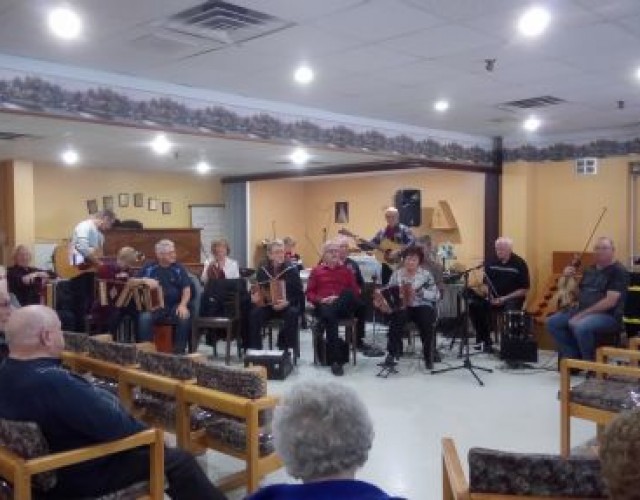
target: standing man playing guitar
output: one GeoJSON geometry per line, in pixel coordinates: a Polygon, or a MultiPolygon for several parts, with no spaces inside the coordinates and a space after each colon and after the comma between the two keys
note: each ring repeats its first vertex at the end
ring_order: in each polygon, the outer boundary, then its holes
{"type": "Polygon", "coordinates": [[[399,211],[394,207],[388,207],[384,213],[387,225],[376,233],[376,234],[368,243],[360,244],[363,248],[372,247],[376,248],[382,246],[383,242],[391,242],[397,245],[401,245],[402,249],[387,251],[385,257],[385,262],[382,263],[381,278],[381,283],[386,286],[394,270],[390,264],[394,262],[399,261],[402,250],[415,244],[415,238],[410,228],[399,221],[399,211]]]}
{"type": "Polygon", "coordinates": [[[115,213],[110,210],[104,210],[94,214],[89,218],[79,223],[75,228],[72,236],[71,247],[74,256],[79,256],[78,260],[84,262],[81,266],[85,267],[87,271],[71,279],[69,283],[74,305],[75,331],[81,332],[85,331],[85,316],[89,311],[94,301],[95,271],[91,268],[96,268],[100,263],[99,259],[102,255],[104,240],[103,232],[110,229],[116,219],[115,213]]]}

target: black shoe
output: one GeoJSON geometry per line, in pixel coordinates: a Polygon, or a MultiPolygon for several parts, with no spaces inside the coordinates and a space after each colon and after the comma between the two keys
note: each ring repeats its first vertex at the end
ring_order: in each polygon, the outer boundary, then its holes
{"type": "Polygon", "coordinates": [[[481,342],[477,342],[473,347],[474,350],[479,351],[483,349],[483,343],[481,342]]]}
{"type": "Polygon", "coordinates": [[[333,375],[338,376],[342,376],[344,375],[344,371],[343,366],[337,363],[333,363],[331,366],[331,370],[333,375]]]}
{"type": "Polygon", "coordinates": [[[441,363],[442,361],[442,357],[440,353],[436,350],[433,357],[433,362],[436,363],[441,363]]]}

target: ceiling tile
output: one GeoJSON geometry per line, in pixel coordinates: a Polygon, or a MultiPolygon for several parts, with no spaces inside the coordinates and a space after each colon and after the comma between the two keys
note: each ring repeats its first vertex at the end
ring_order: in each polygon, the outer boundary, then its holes
{"type": "Polygon", "coordinates": [[[301,22],[330,15],[339,12],[347,11],[353,7],[367,2],[367,0],[323,0],[319,1],[297,0],[234,0],[233,3],[278,17],[285,20],[301,22]]]}

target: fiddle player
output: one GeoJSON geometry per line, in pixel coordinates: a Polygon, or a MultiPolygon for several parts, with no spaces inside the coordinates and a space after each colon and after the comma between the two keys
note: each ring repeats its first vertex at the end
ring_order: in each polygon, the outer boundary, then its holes
{"type": "Polygon", "coordinates": [[[436,303],[439,297],[439,292],[433,275],[422,266],[424,259],[424,253],[420,247],[412,247],[405,250],[404,254],[403,265],[393,273],[388,283],[389,287],[400,287],[400,295],[404,307],[394,311],[384,311],[385,307],[383,305],[383,312],[389,312],[388,353],[383,365],[394,366],[401,355],[403,350],[402,341],[405,327],[408,322],[414,322],[418,329],[422,344],[425,363],[427,369],[433,369],[432,346],[436,314],[436,303]]]}
{"type": "Polygon", "coordinates": [[[51,278],[55,276],[54,273],[41,270],[31,266],[32,255],[29,249],[24,245],[18,245],[13,252],[13,265],[7,269],[7,279],[9,292],[14,294],[21,306],[39,304],[41,300],[41,295],[42,285],[51,278]]]}
{"type": "MultiPolygon", "coordinates": [[[[81,258],[84,263],[95,265],[100,265],[99,259],[103,254],[104,236],[103,232],[111,228],[117,216],[110,210],[103,210],[94,214],[89,218],[76,225],[73,232],[71,243],[74,253],[81,258]]],[[[85,331],[85,316],[89,311],[93,303],[95,282],[95,272],[85,272],[76,277],[69,280],[69,287],[73,299],[75,322],[75,331],[81,332],[85,331]]]]}
{"type": "Polygon", "coordinates": [[[344,361],[341,357],[341,343],[339,337],[339,320],[349,318],[361,304],[359,299],[360,291],[355,279],[353,272],[341,263],[339,245],[334,241],[328,241],[323,245],[322,262],[313,268],[310,275],[306,293],[307,300],[315,307],[314,314],[318,320],[318,327],[326,330],[327,352],[327,363],[331,365],[331,372],[338,377],[344,375],[343,365],[344,361]]]}
{"type": "Polygon", "coordinates": [[[530,285],[529,271],[525,260],[513,252],[513,241],[506,237],[499,237],[495,243],[495,250],[496,256],[484,264],[485,281],[489,288],[489,297],[485,300],[472,299],[469,304],[469,314],[476,333],[476,349],[482,349],[489,354],[493,352],[492,342],[490,334],[492,315],[500,312],[522,310],[530,285]]]}
{"type": "Polygon", "coordinates": [[[259,284],[267,284],[272,280],[284,280],[285,292],[286,296],[271,304],[259,305],[261,301],[261,291],[256,287],[252,288],[251,299],[253,303],[249,318],[249,337],[247,347],[251,349],[262,349],[262,329],[266,321],[274,317],[283,319],[283,325],[278,333],[277,346],[281,351],[295,348],[299,313],[298,302],[303,292],[302,284],[297,266],[285,258],[285,247],[283,241],[277,239],[270,242],[267,247],[267,260],[257,271],[256,278],[259,284]]]}
{"type": "MultiPolygon", "coordinates": [[[[386,226],[378,231],[374,237],[370,240],[370,244],[374,246],[379,246],[384,240],[388,240],[405,247],[409,247],[415,244],[415,238],[410,228],[399,221],[399,211],[394,207],[388,207],[384,214],[386,222],[386,226]]],[[[381,276],[381,282],[383,285],[387,284],[393,272],[393,268],[386,263],[382,263],[381,276]]],[[[390,251],[387,258],[392,261],[399,259],[401,254],[401,250],[390,251]]],[[[370,249],[370,246],[365,243],[360,245],[365,250],[370,249]]]]}
{"type": "MultiPolygon", "coordinates": [[[[595,359],[596,344],[599,336],[616,335],[621,329],[625,295],[628,287],[629,275],[623,265],[615,259],[615,244],[609,237],[599,237],[594,245],[595,263],[585,269],[578,286],[577,306],[555,314],[548,318],[547,328],[557,344],[560,357],[590,360],[595,359]]],[[[568,265],[563,274],[568,277],[574,277],[577,271],[575,267],[568,265]]]]}

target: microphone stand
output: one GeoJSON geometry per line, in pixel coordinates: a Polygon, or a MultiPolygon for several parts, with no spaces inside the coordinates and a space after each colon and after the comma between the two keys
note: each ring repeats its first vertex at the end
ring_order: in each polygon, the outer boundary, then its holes
{"type": "MultiPolygon", "coordinates": [[[[461,356],[463,360],[462,364],[458,366],[453,366],[435,370],[431,370],[431,374],[438,374],[463,369],[469,370],[481,387],[484,383],[475,371],[477,370],[492,373],[492,369],[482,367],[472,364],[470,357],[469,334],[470,328],[469,305],[468,294],[463,292],[464,314],[464,319],[463,324],[465,328],[464,335],[461,336],[461,356]]],[[[469,286],[469,275],[471,271],[481,268],[484,265],[481,265],[461,272],[460,274],[464,281],[464,288],[465,292],[469,286]]]]}

